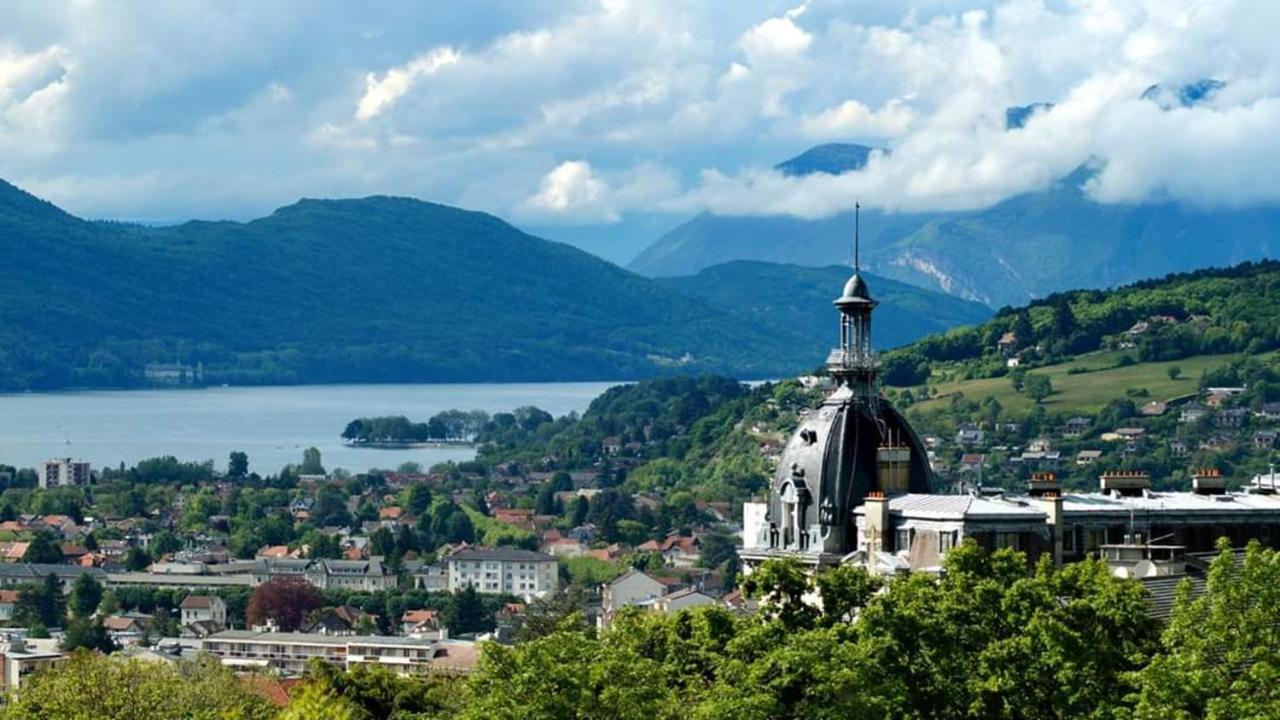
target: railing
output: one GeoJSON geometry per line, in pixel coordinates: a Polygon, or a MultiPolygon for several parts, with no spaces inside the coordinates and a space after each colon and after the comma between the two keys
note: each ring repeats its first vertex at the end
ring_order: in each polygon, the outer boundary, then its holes
{"type": "Polygon", "coordinates": [[[838,348],[831,351],[827,359],[827,366],[850,367],[874,367],[879,365],[879,353],[875,351],[860,352],[856,351],[848,351],[838,348]]]}

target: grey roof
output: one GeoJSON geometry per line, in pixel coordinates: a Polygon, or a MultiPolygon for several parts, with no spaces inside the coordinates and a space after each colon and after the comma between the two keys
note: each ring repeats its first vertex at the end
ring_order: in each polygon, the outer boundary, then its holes
{"type": "Polygon", "coordinates": [[[861,275],[855,272],[845,284],[840,298],[835,301],[835,305],[858,304],[872,301],[869,290],[866,282],[861,275]]]}
{"type": "Polygon", "coordinates": [[[888,499],[890,512],[917,518],[950,520],[1007,518],[1021,520],[1047,517],[1033,500],[1025,498],[1012,499],[995,497],[979,497],[971,495],[938,495],[913,493],[893,496],[888,499]]]}
{"type": "Polygon", "coordinates": [[[1192,513],[1202,516],[1227,514],[1232,515],[1246,513],[1280,513],[1280,496],[1235,492],[1219,495],[1203,495],[1191,492],[1148,492],[1141,496],[1116,496],[1102,493],[1068,494],[1063,496],[1063,509],[1066,514],[1121,514],[1127,516],[1131,511],[1141,513],[1192,513]]]}
{"type": "Polygon", "coordinates": [[[62,580],[77,577],[82,574],[90,574],[100,581],[106,577],[106,573],[99,568],[89,568],[72,565],[23,563],[0,563],[0,578],[9,580],[16,579],[29,579],[34,582],[53,574],[62,580]]]}
{"type": "Polygon", "coordinates": [[[556,562],[555,558],[541,553],[512,547],[500,547],[498,548],[469,548],[450,555],[447,560],[451,562],[456,560],[467,561],[496,561],[519,562],[556,562]]]}
{"type": "Polygon", "coordinates": [[[1192,585],[1193,597],[1203,594],[1205,586],[1205,579],[1196,575],[1177,575],[1160,577],[1144,578],[1140,580],[1147,593],[1148,614],[1154,619],[1167,620],[1171,617],[1175,601],[1177,589],[1183,580],[1188,580],[1192,585]]]}

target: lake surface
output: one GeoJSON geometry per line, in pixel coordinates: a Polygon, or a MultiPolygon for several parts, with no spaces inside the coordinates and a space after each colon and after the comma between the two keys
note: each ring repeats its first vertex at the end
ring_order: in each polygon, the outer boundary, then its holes
{"type": "Polygon", "coordinates": [[[372,468],[393,469],[405,461],[416,461],[426,467],[439,462],[471,460],[475,450],[466,447],[389,449],[355,448],[344,445],[339,436],[349,421],[360,416],[403,415],[421,423],[440,411],[454,409],[502,412],[533,404],[558,417],[573,411],[583,412],[591,401],[615,383],[576,383],[415,385],[352,385],[213,388],[190,390],[94,391],[0,396],[0,463],[30,468],[52,457],[70,456],[89,460],[95,468],[165,455],[193,461],[212,460],[223,470],[230,452],[240,450],[248,453],[251,471],[272,474],[288,463],[300,463],[305,447],[319,447],[326,468],[342,467],[357,473],[372,468]]]}

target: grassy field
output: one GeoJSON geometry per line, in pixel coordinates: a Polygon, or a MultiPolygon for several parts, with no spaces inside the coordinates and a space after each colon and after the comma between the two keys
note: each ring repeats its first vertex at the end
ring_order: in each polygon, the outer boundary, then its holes
{"type": "MultiPolygon", "coordinates": [[[[1141,363],[1124,367],[1115,367],[1124,352],[1108,352],[1081,356],[1069,362],[1030,370],[1028,374],[1048,375],[1055,392],[1043,403],[1049,411],[1074,412],[1095,412],[1111,400],[1125,397],[1129,389],[1145,388],[1150,396],[1131,398],[1139,405],[1152,400],[1166,400],[1196,392],[1202,372],[1228,363],[1237,358],[1238,354],[1209,355],[1192,357],[1170,362],[1141,363]],[[1171,365],[1181,368],[1181,376],[1175,380],[1168,377],[1168,369],[1171,365]],[[1089,372],[1071,374],[1072,368],[1086,368],[1089,372]]],[[[1027,396],[1014,390],[1010,378],[996,378],[937,383],[937,398],[912,406],[913,411],[928,412],[947,407],[955,393],[963,393],[966,398],[979,401],[993,395],[1006,411],[1016,415],[1025,413],[1034,405],[1027,396]]]]}

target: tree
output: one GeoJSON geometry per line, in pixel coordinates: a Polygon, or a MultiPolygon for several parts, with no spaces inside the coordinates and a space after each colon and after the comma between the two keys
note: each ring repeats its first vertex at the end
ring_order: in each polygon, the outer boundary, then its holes
{"type": "Polygon", "coordinates": [[[135,546],[129,549],[125,559],[125,564],[128,570],[136,572],[145,570],[152,564],[152,559],[144,549],[135,546]]]}
{"type": "Polygon", "coordinates": [[[288,632],[297,631],[309,613],[324,606],[324,596],[320,591],[303,578],[290,576],[273,579],[260,585],[254,589],[246,609],[246,622],[253,627],[266,624],[268,620],[274,621],[281,631],[288,632]]]}
{"type": "Polygon", "coordinates": [[[249,460],[247,454],[241,451],[234,451],[229,454],[228,472],[228,476],[235,479],[241,479],[247,477],[249,468],[249,460]]]}
{"type": "Polygon", "coordinates": [[[93,576],[88,573],[83,573],[75,579],[72,588],[69,606],[74,617],[85,618],[90,616],[98,609],[103,597],[103,588],[93,576]]]}
{"type": "Polygon", "coordinates": [[[150,554],[159,557],[181,550],[183,545],[181,540],[173,533],[167,530],[159,530],[152,538],[148,546],[150,554]]]}
{"type": "Polygon", "coordinates": [[[40,584],[27,586],[20,591],[19,599],[14,608],[14,618],[18,623],[31,627],[38,625],[48,628],[62,626],[66,615],[65,597],[62,591],[62,586],[56,575],[49,573],[40,584]]]}
{"type": "Polygon", "coordinates": [[[1177,380],[1181,376],[1182,372],[1181,368],[1176,365],[1172,365],[1167,368],[1166,373],[1170,380],[1177,380]]]}
{"type": "Polygon", "coordinates": [[[586,497],[580,495],[574,500],[573,507],[573,512],[571,521],[574,527],[581,526],[586,522],[589,510],[589,503],[586,497]]]}
{"type": "Polygon", "coordinates": [[[73,651],[81,648],[108,653],[114,652],[118,647],[102,623],[100,618],[77,617],[70,622],[61,643],[62,650],[73,651]]]}
{"type": "Polygon", "coordinates": [[[291,699],[286,710],[279,716],[278,720],[363,720],[364,714],[359,707],[344,697],[315,682],[307,682],[296,696],[291,699]]]}
{"type": "Polygon", "coordinates": [[[418,517],[427,512],[431,506],[432,496],[431,490],[426,483],[419,482],[415,482],[406,489],[404,502],[405,508],[410,514],[418,517]]]}
{"type": "Polygon", "coordinates": [[[1171,718],[1201,718],[1214,719],[1280,717],[1280,686],[1277,671],[1280,666],[1280,629],[1274,621],[1275,603],[1280,602],[1280,553],[1251,542],[1239,560],[1225,538],[1219,544],[1220,553],[1210,566],[1203,595],[1195,598],[1187,581],[1178,589],[1173,614],[1161,637],[1161,648],[1135,677],[1138,690],[1135,717],[1141,720],[1171,718]]]}
{"type": "Polygon", "coordinates": [[[1023,392],[1037,404],[1041,403],[1053,393],[1052,383],[1050,379],[1047,375],[1037,374],[1028,374],[1025,378],[1023,392]]]}
{"type": "Polygon", "coordinates": [[[274,720],[279,710],[265,699],[252,693],[249,686],[215,659],[206,658],[193,663],[170,664],[139,660],[126,660],[79,651],[65,661],[25,679],[21,693],[12,700],[4,715],[7,720],[51,720],[55,718],[92,718],[96,720],[188,720],[192,718],[234,718],[238,720],[274,720]]]}
{"type": "Polygon", "coordinates": [[[325,469],[322,463],[320,450],[314,447],[310,447],[304,450],[303,457],[303,461],[299,471],[301,474],[316,475],[325,475],[325,469]]]}
{"type": "Polygon", "coordinates": [[[462,590],[453,594],[445,614],[447,626],[451,633],[461,634],[489,630],[492,626],[492,619],[485,615],[483,604],[474,586],[468,585],[462,590]]]}
{"type": "Polygon", "coordinates": [[[54,534],[50,531],[39,531],[32,539],[22,557],[23,563],[52,564],[58,564],[62,562],[63,556],[61,548],[54,534]]]}

